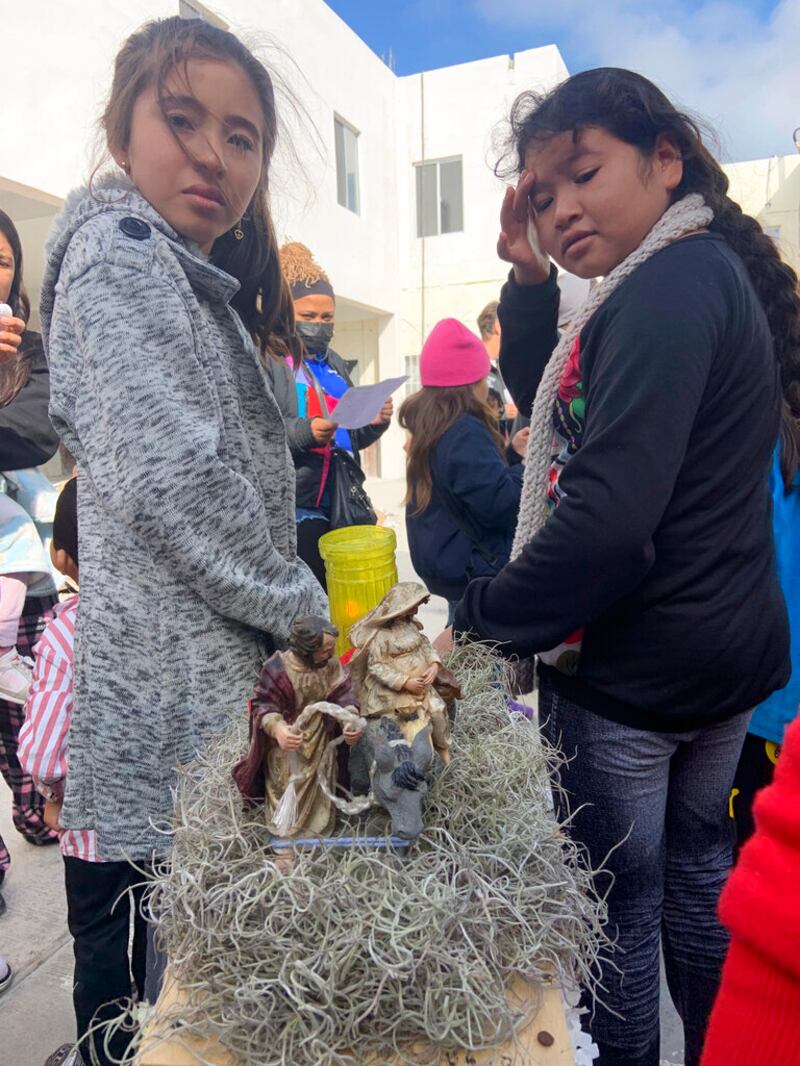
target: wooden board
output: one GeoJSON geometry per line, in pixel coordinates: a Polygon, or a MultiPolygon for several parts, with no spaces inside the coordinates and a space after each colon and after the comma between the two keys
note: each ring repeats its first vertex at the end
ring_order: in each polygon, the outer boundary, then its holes
{"type": "MultiPolygon", "coordinates": [[[[532,1022],[519,1033],[517,1044],[511,1043],[489,1052],[466,1052],[443,1054],[440,1066],[575,1066],[559,989],[554,987],[544,991],[541,1006],[532,1022]],[[549,1047],[540,1043],[540,1034],[549,1034],[554,1040],[549,1047]]],[[[178,1017],[181,1003],[186,1001],[186,996],[175,982],[167,978],[153,1018],[145,1033],[140,1051],[133,1066],[203,1066],[208,1063],[218,1066],[240,1066],[217,1041],[168,1036],[169,1022],[159,1028],[159,1017],[178,1017]]],[[[511,994],[524,1001],[536,998],[537,993],[522,981],[516,981],[511,994]]]]}

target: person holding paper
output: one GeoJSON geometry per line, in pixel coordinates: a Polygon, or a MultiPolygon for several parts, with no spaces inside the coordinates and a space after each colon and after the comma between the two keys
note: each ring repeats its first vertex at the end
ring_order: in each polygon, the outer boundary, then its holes
{"type": "Polygon", "coordinates": [[[370,424],[354,429],[344,429],[335,421],[335,408],[340,398],[353,384],[344,360],[330,346],[333,335],[336,309],[335,294],[330,281],[305,245],[293,241],[280,249],[281,266],[292,295],[299,346],[289,357],[272,359],[267,367],[275,397],[283,415],[296,472],[297,551],[325,589],[325,572],[318,546],[319,538],[330,529],[331,451],[334,446],[345,448],[358,463],[360,451],[376,442],[388,427],[394,411],[391,397],[370,424]]]}

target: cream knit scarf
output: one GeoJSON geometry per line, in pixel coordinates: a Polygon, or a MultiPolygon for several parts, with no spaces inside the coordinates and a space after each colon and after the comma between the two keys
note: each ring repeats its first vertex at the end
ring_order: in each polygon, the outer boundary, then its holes
{"type": "Polygon", "coordinates": [[[562,375],[575,340],[594,313],[617,287],[650,257],[671,243],[690,233],[708,227],[714,215],[700,194],[690,194],[668,208],[636,250],[606,276],[603,282],[591,292],[586,302],[562,335],[543,373],[533,404],[520,509],[511,558],[516,558],[525,546],[545,524],[548,514],[549,473],[553,458],[553,412],[562,375]]]}

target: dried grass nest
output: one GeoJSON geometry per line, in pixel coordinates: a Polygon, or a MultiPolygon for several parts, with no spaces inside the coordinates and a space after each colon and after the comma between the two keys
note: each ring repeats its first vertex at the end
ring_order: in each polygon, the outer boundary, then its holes
{"type": "MultiPolygon", "coordinates": [[[[554,977],[567,985],[593,986],[599,952],[605,947],[602,905],[594,895],[590,873],[574,845],[561,832],[550,809],[549,774],[557,758],[526,718],[508,715],[498,656],[484,645],[457,647],[449,664],[465,688],[454,728],[451,763],[436,772],[426,801],[424,833],[406,856],[360,849],[317,850],[300,854],[284,873],[267,847],[263,810],[244,811],[230,771],[247,746],[246,721],[239,721],[180,777],[172,863],[156,879],[152,903],[171,968],[193,1004],[173,1020],[172,1030],[216,1037],[242,1066],[323,1066],[394,1062],[435,1063],[448,1051],[494,1048],[511,1039],[524,1017],[523,1006],[509,1002],[505,991],[516,975],[539,987],[554,977]]],[[[364,817],[341,822],[341,833],[365,832],[364,817]]],[[[388,832],[385,814],[370,814],[368,831],[388,832]]]]}

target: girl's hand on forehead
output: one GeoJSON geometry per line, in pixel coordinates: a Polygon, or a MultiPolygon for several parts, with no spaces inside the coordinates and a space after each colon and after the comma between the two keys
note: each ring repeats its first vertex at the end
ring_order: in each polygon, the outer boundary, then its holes
{"type": "Polygon", "coordinates": [[[25,322],[19,318],[2,316],[0,320],[0,362],[14,356],[20,347],[22,335],[25,329],[25,322]]]}
{"type": "Polygon", "coordinates": [[[536,179],[535,173],[523,169],[516,188],[507,187],[500,213],[501,232],[497,244],[498,257],[512,264],[516,282],[521,285],[537,285],[546,281],[550,272],[550,260],[540,247],[532,208],[528,199],[536,179]]]}

